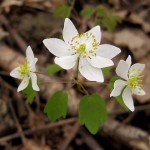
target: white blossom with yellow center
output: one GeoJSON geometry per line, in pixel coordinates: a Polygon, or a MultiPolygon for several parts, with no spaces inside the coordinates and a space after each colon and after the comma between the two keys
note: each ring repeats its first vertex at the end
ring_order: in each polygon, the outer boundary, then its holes
{"type": "Polygon", "coordinates": [[[56,56],[55,61],[55,63],[62,67],[64,69],[68,69],[66,70],[73,68],[77,63],[79,58],[79,70],[82,75],[87,79],[91,81],[103,82],[105,80],[104,79],[101,68],[103,68],[108,67],[113,65],[113,61],[111,59],[121,52],[122,51],[118,48],[114,46],[107,44],[100,45],[101,35],[100,26],[96,26],[90,30],[88,32],[79,34],[73,23],[72,23],[70,19],[66,18],[64,23],[63,36],[64,41],[56,38],[52,38],[46,39],[43,42],[50,52],[56,56]]]}
{"type": "Polygon", "coordinates": [[[142,73],[145,67],[145,64],[136,63],[131,66],[131,58],[130,54],[126,60],[127,61],[121,60],[120,61],[116,69],[116,74],[124,80],[119,79],[115,81],[114,86],[114,88],[111,93],[110,96],[115,96],[113,97],[119,96],[122,92],[122,97],[125,104],[131,111],[134,111],[134,105],[133,101],[132,94],[141,95],[145,95],[145,93],[143,89],[142,88],[141,81],[142,83],[142,77],[143,77],[142,73]]]}
{"type": "Polygon", "coordinates": [[[10,76],[15,77],[13,78],[17,78],[21,80],[22,80],[17,90],[19,92],[23,90],[28,86],[30,78],[31,78],[32,86],[32,87],[35,91],[39,91],[39,88],[37,84],[37,77],[35,73],[34,72],[36,71],[36,67],[35,66],[38,59],[34,57],[33,51],[32,50],[30,46],[28,46],[26,52],[26,62],[24,64],[20,64],[19,67],[17,67],[13,70],[10,72],[10,76]]]}

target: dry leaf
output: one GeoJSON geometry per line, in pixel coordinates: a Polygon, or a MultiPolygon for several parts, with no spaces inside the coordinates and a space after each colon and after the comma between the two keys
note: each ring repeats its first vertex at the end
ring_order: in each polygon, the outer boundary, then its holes
{"type": "Polygon", "coordinates": [[[134,29],[125,29],[121,31],[116,33],[114,36],[114,42],[121,47],[123,46],[128,47],[130,51],[131,51],[134,56],[135,59],[138,60],[147,55],[150,51],[150,41],[149,37],[142,32],[142,31],[134,29]]]}

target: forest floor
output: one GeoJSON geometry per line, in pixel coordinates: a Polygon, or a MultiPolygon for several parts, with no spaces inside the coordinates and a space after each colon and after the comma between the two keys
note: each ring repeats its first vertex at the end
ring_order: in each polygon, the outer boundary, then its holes
{"type": "MultiPolygon", "coordinates": [[[[105,98],[109,115],[108,119],[96,135],[91,135],[84,127],[79,124],[77,117],[77,108],[79,100],[82,94],[76,87],[72,87],[67,91],[69,96],[68,114],[66,119],[61,119],[55,122],[50,122],[43,110],[49,96],[58,90],[67,89],[71,84],[64,84],[57,82],[53,82],[49,84],[42,85],[40,91],[32,104],[26,104],[24,95],[17,92],[17,87],[19,82],[9,76],[10,71],[16,67],[17,63],[25,61],[25,50],[30,44],[38,60],[38,67],[40,71],[46,73],[46,66],[53,63],[54,56],[46,49],[42,43],[43,39],[50,37],[56,37],[61,38],[64,19],[58,11],[58,6],[70,5],[71,1],[59,0],[0,0],[0,150],[128,150],[150,150],[150,16],[150,1],[148,0],[100,0],[76,0],[69,15],[71,19],[75,24],[79,31],[84,32],[92,28],[95,24],[94,20],[95,14],[88,19],[81,15],[81,12],[87,5],[94,8],[98,5],[103,6],[109,14],[108,10],[113,9],[114,13],[122,20],[118,23],[107,23],[100,20],[100,24],[102,32],[102,43],[109,43],[121,48],[122,52],[114,59],[115,65],[105,80],[109,80],[112,75],[115,75],[115,68],[120,59],[126,59],[128,55],[132,55],[133,63],[137,62],[146,64],[143,81],[143,87],[146,92],[145,96],[134,96],[135,112],[124,111],[114,98],[110,98],[110,93],[105,85],[89,83],[84,84],[89,93],[98,92],[105,98]]],[[[66,71],[62,70],[50,77],[43,77],[43,75],[38,75],[41,80],[46,80],[50,78],[54,81],[62,77],[72,79],[74,75],[74,70],[66,71]]],[[[109,20],[114,18],[110,16],[109,20]]]]}

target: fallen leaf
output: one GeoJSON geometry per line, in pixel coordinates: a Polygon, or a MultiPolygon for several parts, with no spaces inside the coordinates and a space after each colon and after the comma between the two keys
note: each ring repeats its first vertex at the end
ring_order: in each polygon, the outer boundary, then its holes
{"type": "Polygon", "coordinates": [[[115,43],[121,47],[128,47],[129,49],[132,53],[135,59],[138,60],[147,55],[150,51],[150,40],[148,36],[141,31],[136,29],[124,29],[118,32],[114,35],[114,43],[115,43]]]}

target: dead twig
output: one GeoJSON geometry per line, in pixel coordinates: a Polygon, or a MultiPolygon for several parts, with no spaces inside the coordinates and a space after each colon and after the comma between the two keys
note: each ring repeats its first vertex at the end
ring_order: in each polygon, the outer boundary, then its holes
{"type": "MultiPolygon", "coordinates": [[[[23,131],[24,135],[29,135],[34,133],[35,135],[37,132],[46,131],[55,127],[61,126],[75,122],[77,119],[78,118],[71,118],[69,119],[61,120],[57,122],[53,123],[49,123],[49,124],[42,125],[39,127],[26,130],[23,131]]],[[[13,139],[20,137],[20,134],[19,133],[15,133],[1,138],[0,139],[0,143],[12,140],[13,139]]]]}
{"type": "Polygon", "coordinates": [[[63,145],[62,143],[59,147],[59,150],[66,150],[71,141],[74,139],[79,130],[80,126],[79,120],[76,120],[76,121],[73,127],[72,128],[72,132],[70,134],[63,143],[63,145]]]}
{"type": "Polygon", "coordinates": [[[86,144],[91,150],[103,150],[102,146],[101,148],[98,142],[97,144],[97,141],[93,138],[94,137],[89,134],[82,128],[82,130],[80,130],[79,135],[80,133],[83,138],[83,140],[86,144]]]}
{"type": "Polygon", "coordinates": [[[15,30],[11,28],[7,19],[4,15],[0,15],[1,24],[5,26],[6,30],[10,33],[10,35],[14,41],[16,43],[23,53],[25,53],[25,49],[27,48],[27,44],[18,34],[15,30]]]}

